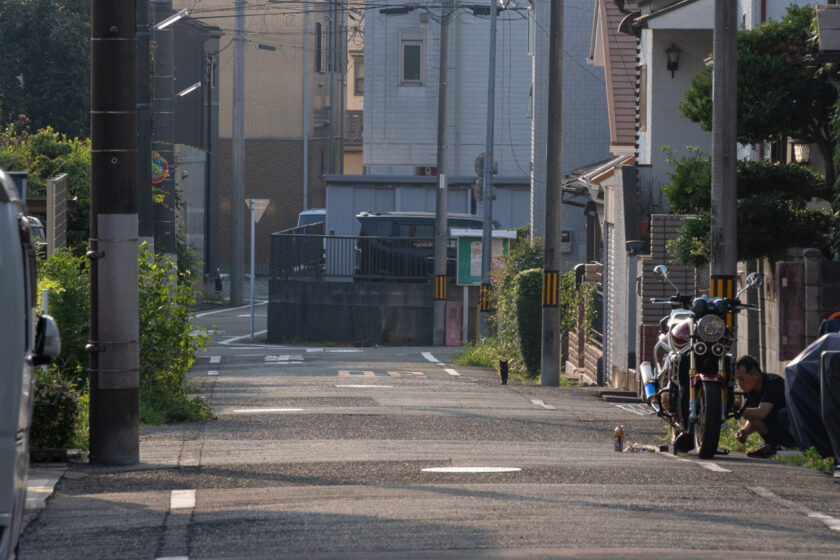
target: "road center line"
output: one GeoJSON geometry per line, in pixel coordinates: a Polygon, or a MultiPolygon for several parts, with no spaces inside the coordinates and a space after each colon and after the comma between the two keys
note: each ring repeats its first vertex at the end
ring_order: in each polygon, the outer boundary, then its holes
{"type": "Polygon", "coordinates": [[[192,489],[193,490],[172,490],[170,501],[170,509],[186,509],[195,507],[196,499],[196,490],[192,489]]]}
{"type": "Polygon", "coordinates": [[[394,386],[384,385],[376,385],[370,384],[372,385],[352,384],[347,384],[343,385],[336,385],[337,388],[391,388],[394,386]]]}
{"type": "Polygon", "coordinates": [[[213,355],[215,356],[210,356],[209,361],[210,364],[219,364],[221,360],[221,356],[219,355],[213,355]]]}
{"type": "Polygon", "coordinates": [[[454,376],[460,376],[460,373],[459,373],[455,370],[451,368],[445,368],[444,371],[446,371],[449,375],[454,376]]]}
{"type": "Polygon", "coordinates": [[[422,356],[428,361],[434,363],[438,363],[441,361],[436,358],[429,352],[422,352],[422,356]]]}
{"type": "Polygon", "coordinates": [[[219,375],[219,371],[217,370],[209,370],[207,373],[208,376],[217,376],[219,375]]]}
{"type": "Polygon", "coordinates": [[[775,494],[769,490],[763,487],[748,487],[749,490],[762,497],[770,500],[777,504],[797,511],[811,518],[818,519],[827,525],[831,529],[840,532],[840,520],[824,514],[811,510],[807,507],[790,500],[785,499],[775,494]]]}
{"type": "Polygon", "coordinates": [[[544,401],[540,400],[531,400],[530,402],[533,404],[541,407],[548,410],[556,410],[556,407],[549,405],[545,404],[544,401]]]}

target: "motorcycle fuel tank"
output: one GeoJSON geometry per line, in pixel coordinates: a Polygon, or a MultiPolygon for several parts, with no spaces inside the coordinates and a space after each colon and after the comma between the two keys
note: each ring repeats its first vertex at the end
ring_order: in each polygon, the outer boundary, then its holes
{"type": "Polygon", "coordinates": [[[673,350],[680,350],[690,342],[690,320],[685,320],[672,326],[669,333],[669,344],[673,350]]]}

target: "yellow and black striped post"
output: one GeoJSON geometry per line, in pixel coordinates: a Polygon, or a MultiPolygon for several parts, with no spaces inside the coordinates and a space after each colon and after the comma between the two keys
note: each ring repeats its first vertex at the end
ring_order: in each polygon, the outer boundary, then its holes
{"type": "Polygon", "coordinates": [[[480,311],[485,312],[491,311],[492,288],[492,284],[481,284],[480,289],[480,311]]]}
{"type": "Polygon", "coordinates": [[[543,299],[542,303],[544,307],[556,307],[559,302],[559,272],[555,271],[545,270],[543,277],[543,285],[542,287],[543,299]]]}
{"type": "Polygon", "coordinates": [[[439,301],[447,299],[447,277],[444,273],[443,275],[435,275],[434,280],[434,300],[439,301]]]}
{"type": "MultiPolygon", "coordinates": [[[[728,299],[731,299],[735,297],[735,283],[736,277],[728,275],[711,275],[710,296],[714,298],[720,297],[728,299]]],[[[731,327],[733,323],[733,313],[727,313],[726,320],[727,326],[731,327]]]]}

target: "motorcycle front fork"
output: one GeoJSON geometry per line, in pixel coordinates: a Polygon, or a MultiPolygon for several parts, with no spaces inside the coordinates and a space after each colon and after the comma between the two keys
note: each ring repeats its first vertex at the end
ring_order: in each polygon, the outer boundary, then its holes
{"type": "MultiPolygon", "coordinates": [[[[689,381],[689,429],[692,429],[698,418],[698,410],[697,389],[694,379],[697,374],[695,354],[690,354],[689,381]]],[[[725,366],[725,355],[718,359],[718,369],[717,374],[720,381],[722,420],[725,420],[729,409],[727,399],[727,374],[725,366]]]]}

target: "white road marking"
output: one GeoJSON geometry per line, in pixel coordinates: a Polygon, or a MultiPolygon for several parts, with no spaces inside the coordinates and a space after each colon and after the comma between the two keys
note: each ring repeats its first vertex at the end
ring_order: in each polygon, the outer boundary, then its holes
{"type": "Polygon", "coordinates": [[[356,348],[328,348],[323,350],[328,353],[360,353],[364,351],[364,350],[356,348]]]}
{"type": "Polygon", "coordinates": [[[614,405],[619,408],[623,409],[638,415],[648,415],[656,413],[652,408],[645,404],[637,403],[622,403],[614,405]]]}
{"type": "Polygon", "coordinates": [[[217,370],[209,370],[207,373],[208,376],[217,376],[219,375],[219,371],[217,370]]]}
{"type": "Polygon", "coordinates": [[[749,490],[760,496],[770,500],[777,504],[797,511],[811,518],[817,519],[823,522],[832,530],[840,532],[840,520],[822,513],[814,511],[802,505],[790,500],[785,499],[775,494],[769,490],[763,487],[748,487],[749,490]]]}
{"type": "Polygon", "coordinates": [[[428,361],[434,363],[439,363],[440,361],[436,358],[429,352],[422,352],[422,356],[428,361]]]}
{"type": "Polygon", "coordinates": [[[344,385],[336,385],[337,388],[391,388],[394,386],[384,385],[376,385],[370,384],[372,385],[350,384],[344,385]]]}
{"type": "Polygon", "coordinates": [[[434,467],[420,469],[424,472],[445,473],[496,473],[521,471],[521,468],[513,467],[499,467],[485,466],[463,467],[452,466],[448,467],[434,467]]]}
{"type": "Polygon", "coordinates": [[[155,560],[189,560],[189,557],[185,556],[174,556],[172,557],[160,557],[155,560]]]}
{"type": "Polygon", "coordinates": [[[531,400],[531,403],[535,405],[539,406],[548,410],[556,410],[556,407],[549,405],[545,404],[544,401],[540,400],[531,400]]]}
{"type": "Polygon", "coordinates": [[[677,460],[677,461],[693,463],[708,470],[715,472],[727,473],[732,472],[731,470],[724,468],[717,464],[713,462],[705,460],[699,461],[694,460],[673,455],[669,453],[664,452],[660,452],[660,456],[661,455],[677,460]]]}
{"type": "MultiPolygon", "coordinates": [[[[240,336],[229,338],[225,340],[219,342],[219,344],[224,345],[228,345],[240,340],[245,339],[250,337],[250,334],[246,334],[240,336]]],[[[254,333],[254,337],[267,333],[267,330],[262,330],[254,333]]]]}
{"type": "MultiPolygon", "coordinates": [[[[248,314],[240,314],[236,317],[241,318],[246,318],[251,316],[249,312],[248,314]]],[[[261,314],[256,314],[255,312],[255,318],[263,318],[267,317],[267,315],[261,314]]]]}
{"type": "MultiPolygon", "coordinates": [[[[198,318],[225,312],[230,311],[234,311],[242,309],[250,308],[250,304],[234,308],[225,308],[196,314],[195,317],[198,318]]],[[[266,300],[264,301],[255,301],[255,306],[261,305],[265,305],[269,302],[266,300]]]]}
{"type": "Polygon", "coordinates": [[[170,509],[186,509],[195,507],[196,499],[196,490],[172,490],[170,501],[170,509]]]}
{"type": "Polygon", "coordinates": [[[460,372],[459,374],[456,370],[450,368],[446,368],[443,370],[449,374],[449,375],[454,376],[460,376],[460,372]]]}
{"type": "Polygon", "coordinates": [[[235,409],[231,412],[241,414],[253,414],[268,413],[291,412],[299,412],[305,410],[301,408],[258,408],[256,409],[235,409]]]}
{"type": "Polygon", "coordinates": [[[221,356],[217,355],[213,355],[215,356],[210,356],[209,361],[210,364],[219,364],[221,360],[221,356]]]}
{"type": "Polygon", "coordinates": [[[294,362],[301,363],[304,359],[302,355],[266,355],[264,359],[265,362],[294,362]]]}

